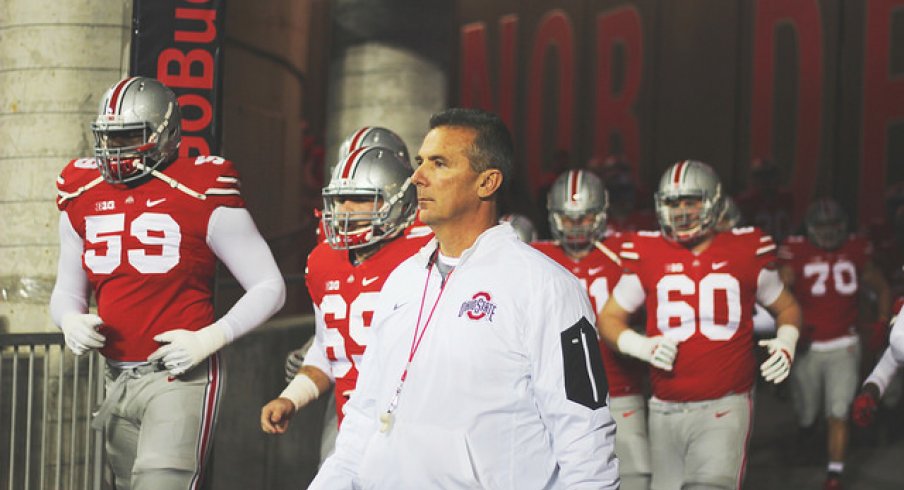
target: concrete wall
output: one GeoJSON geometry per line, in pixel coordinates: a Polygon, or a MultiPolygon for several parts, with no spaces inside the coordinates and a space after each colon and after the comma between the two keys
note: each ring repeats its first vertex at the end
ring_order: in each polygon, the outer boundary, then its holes
{"type": "Polygon", "coordinates": [[[47,306],[55,274],[58,247],[55,178],[69,159],[91,154],[93,143],[88,127],[102,92],[127,71],[131,0],[4,0],[0,5],[0,231],[0,332],[38,331],[52,329],[47,306]]]}

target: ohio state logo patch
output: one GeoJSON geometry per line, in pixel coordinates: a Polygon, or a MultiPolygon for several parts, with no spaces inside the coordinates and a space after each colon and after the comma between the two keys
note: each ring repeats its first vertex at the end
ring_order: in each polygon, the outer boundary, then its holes
{"type": "Polygon", "coordinates": [[[479,320],[486,317],[488,321],[492,321],[497,305],[491,302],[491,297],[489,293],[483,292],[473,294],[472,299],[464,301],[460,308],[459,317],[466,314],[470,320],[479,320]]]}

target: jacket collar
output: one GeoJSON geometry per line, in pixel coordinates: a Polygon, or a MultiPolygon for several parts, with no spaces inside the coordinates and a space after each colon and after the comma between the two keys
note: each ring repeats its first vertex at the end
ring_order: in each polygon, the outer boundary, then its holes
{"type": "MultiPolygon", "coordinates": [[[[486,230],[480,234],[472,245],[463,252],[457,268],[461,268],[467,263],[470,257],[484,252],[489,249],[494,249],[496,245],[508,239],[514,238],[518,239],[514,230],[508,222],[504,222],[494,226],[486,230]]],[[[418,252],[415,256],[417,263],[425,268],[429,266],[434,259],[434,255],[438,252],[439,241],[434,237],[423,247],[418,252]]]]}

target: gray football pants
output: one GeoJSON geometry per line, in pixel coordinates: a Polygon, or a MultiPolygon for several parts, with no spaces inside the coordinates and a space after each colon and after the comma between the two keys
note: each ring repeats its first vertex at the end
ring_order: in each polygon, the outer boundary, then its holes
{"type": "Polygon", "coordinates": [[[224,378],[219,358],[216,354],[178,378],[171,377],[167,371],[138,372],[130,370],[124,374],[108,365],[106,372],[106,384],[108,397],[118,377],[123,374],[118,400],[111,400],[109,415],[105,422],[107,454],[113,471],[117,490],[193,490],[199,488],[205,462],[213,435],[224,378]]]}

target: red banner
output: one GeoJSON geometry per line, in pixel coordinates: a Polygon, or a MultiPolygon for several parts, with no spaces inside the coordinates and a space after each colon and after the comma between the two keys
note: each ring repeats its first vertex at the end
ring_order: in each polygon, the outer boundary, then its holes
{"type": "Polygon", "coordinates": [[[224,33],[225,0],[133,0],[133,23],[130,65],[130,74],[157,78],[177,94],[181,107],[183,140],[179,151],[181,156],[214,155],[219,154],[222,134],[220,119],[222,68],[222,45],[224,33]]]}

